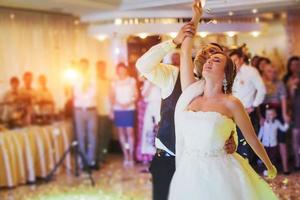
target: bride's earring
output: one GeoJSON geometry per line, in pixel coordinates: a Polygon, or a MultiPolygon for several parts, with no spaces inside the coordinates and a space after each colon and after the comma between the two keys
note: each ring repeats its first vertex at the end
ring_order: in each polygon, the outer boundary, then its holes
{"type": "Polygon", "coordinates": [[[227,94],[227,89],[228,83],[226,79],[226,77],[224,74],[223,85],[224,93],[227,94]]]}

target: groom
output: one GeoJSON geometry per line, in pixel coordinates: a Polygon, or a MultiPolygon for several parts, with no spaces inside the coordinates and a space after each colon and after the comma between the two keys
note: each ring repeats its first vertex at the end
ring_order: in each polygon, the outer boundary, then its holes
{"type": "MultiPolygon", "coordinates": [[[[152,175],[153,191],[153,200],[167,200],[171,180],[175,170],[175,137],[174,114],[176,104],[182,92],[181,89],[179,74],[180,57],[178,53],[172,54],[172,65],[164,64],[160,62],[165,56],[176,49],[183,41],[185,37],[193,37],[196,31],[193,24],[191,22],[184,25],[180,30],[176,37],[172,40],[166,41],[154,46],[141,57],[138,60],[136,64],[138,71],[150,81],[156,85],[161,89],[162,100],[161,105],[161,120],[159,124],[159,129],[155,141],[155,145],[157,150],[150,167],[150,171],[152,175]]],[[[203,48],[202,52],[197,55],[196,60],[198,57],[200,63],[204,64],[206,59],[215,52],[222,51],[224,50],[217,44],[212,43],[203,48]]],[[[224,147],[227,153],[232,153],[235,151],[236,147],[233,137],[230,137],[224,147]]],[[[197,71],[201,69],[196,69],[197,71]]]]}

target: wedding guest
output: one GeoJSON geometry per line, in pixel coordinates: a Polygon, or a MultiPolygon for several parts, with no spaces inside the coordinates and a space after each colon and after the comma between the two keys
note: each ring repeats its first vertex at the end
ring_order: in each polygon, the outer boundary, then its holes
{"type": "Polygon", "coordinates": [[[80,76],[76,82],[73,88],[74,97],[75,123],[76,132],[77,140],[79,144],[79,148],[82,153],[86,156],[88,164],[92,169],[96,167],[96,157],[95,159],[97,140],[96,141],[97,131],[97,110],[96,87],[96,82],[94,78],[89,73],[89,62],[86,58],[82,58],[79,63],[79,68],[80,76]],[[85,143],[85,138],[87,138],[87,143],[85,143]]]}
{"type": "Polygon", "coordinates": [[[7,91],[5,93],[1,101],[2,105],[1,114],[1,120],[4,122],[8,123],[8,127],[10,128],[14,128],[16,126],[22,126],[23,122],[22,121],[23,116],[24,118],[25,111],[22,106],[22,102],[19,89],[20,82],[18,78],[14,76],[10,80],[10,86],[11,88],[7,91]]]}
{"type": "Polygon", "coordinates": [[[160,120],[160,110],[161,98],[160,89],[148,80],[145,80],[144,83],[142,93],[143,98],[146,103],[146,108],[144,117],[143,122],[144,120],[144,124],[142,132],[141,148],[141,152],[144,157],[144,163],[149,163],[152,159],[156,151],[155,146],[155,138],[158,124],[160,120]]]}
{"type": "Polygon", "coordinates": [[[109,93],[111,82],[111,81],[107,76],[107,63],[104,61],[100,60],[96,62],[97,86],[97,102],[98,124],[98,143],[99,143],[97,152],[97,163],[100,163],[105,160],[106,154],[107,156],[110,141],[112,134],[112,119],[111,121],[109,114],[110,116],[111,105],[109,97],[109,93]]]}
{"type": "Polygon", "coordinates": [[[36,102],[38,106],[36,113],[40,117],[43,122],[47,122],[49,123],[54,114],[54,106],[55,108],[53,96],[47,85],[47,79],[45,75],[40,75],[38,78],[39,87],[36,92],[36,102]]]}
{"type": "MultiPolygon", "coordinates": [[[[143,163],[147,162],[148,158],[148,156],[143,155],[141,151],[142,147],[142,141],[143,135],[142,137],[143,132],[144,122],[145,112],[147,105],[143,96],[141,95],[139,95],[137,102],[137,121],[136,140],[136,148],[135,152],[136,160],[143,163]]],[[[143,76],[139,76],[139,80],[141,83],[140,90],[139,94],[140,94],[143,89],[143,84],[144,86],[145,79],[143,76]]],[[[147,170],[142,170],[145,171],[147,170]]]]}
{"type": "Polygon", "coordinates": [[[33,107],[33,106],[36,101],[36,90],[32,87],[33,77],[33,73],[28,71],[23,74],[23,87],[20,88],[20,94],[25,107],[26,107],[26,112],[25,121],[26,125],[28,125],[32,124],[32,120],[34,116],[33,107]]]}
{"type": "MultiPolygon", "coordinates": [[[[288,123],[289,121],[289,117],[287,111],[287,95],[285,86],[283,82],[284,81],[279,80],[278,74],[276,68],[271,64],[266,64],[263,71],[262,75],[267,92],[263,103],[260,107],[261,112],[264,120],[264,111],[266,107],[267,106],[271,106],[275,108],[277,113],[278,119],[282,122],[288,123]]],[[[280,131],[279,130],[278,135],[279,148],[282,162],[283,170],[284,174],[289,174],[288,159],[288,154],[286,140],[286,132],[280,131]]]]}
{"type": "MultiPolygon", "coordinates": [[[[257,113],[255,110],[263,101],[266,93],[266,89],[263,81],[261,77],[256,68],[246,65],[243,58],[244,58],[242,51],[239,49],[237,49],[232,51],[229,55],[236,67],[237,73],[233,86],[233,96],[237,97],[242,103],[249,115],[252,123],[255,129],[258,130],[259,125],[257,113]]],[[[239,141],[237,152],[245,158],[246,158],[252,163],[254,158],[254,154],[249,145],[245,141],[245,139],[242,134],[239,128],[237,129],[239,141]]]]}
{"type": "Polygon", "coordinates": [[[251,60],[251,66],[252,66],[258,69],[257,64],[258,66],[258,60],[259,62],[260,58],[258,55],[255,55],[251,60]]]}
{"type": "Polygon", "coordinates": [[[288,72],[286,76],[285,77],[285,81],[287,86],[292,114],[292,120],[293,124],[292,129],[292,136],[293,150],[295,159],[295,168],[296,170],[300,170],[300,57],[298,56],[292,56],[288,61],[287,68],[288,72]]]}
{"type": "Polygon", "coordinates": [[[265,65],[270,64],[271,62],[269,58],[265,57],[260,57],[260,58],[257,62],[256,68],[257,68],[260,74],[262,74],[264,70],[265,65]]]}
{"type": "Polygon", "coordinates": [[[135,79],[129,75],[127,67],[124,63],[119,63],[116,68],[117,78],[112,84],[111,102],[113,103],[113,108],[114,121],[118,131],[119,139],[124,156],[124,161],[123,163],[124,167],[130,167],[134,166],[134,158],[135,138],[134,134],[135,116],[136,105],[135,105],[137,98],[137,87],[135,79]]]}
{"type": "Polygon", "coordinates": [[[276,167],[278,151],[278,130],[281,130],[282,132],[286,132],[290,126],[286,123],[282,124],[277,118],[276,119],[277,115],[276,109],[270,106],[268,106],[265,111],[265,120],[263,124],[260,129],[258,137],[262,142],[271,161],[276,167]]]}

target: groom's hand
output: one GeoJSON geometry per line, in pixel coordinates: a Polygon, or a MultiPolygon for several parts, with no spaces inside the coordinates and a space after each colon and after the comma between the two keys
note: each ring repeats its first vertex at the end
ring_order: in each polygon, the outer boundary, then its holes
{"type": "Polygon", "coordinates": [[[193,38],[196,32],[196,30],[195,26],[193,22],[189,22],[185,24],[180,30],[177,35],[173,40],[173,43],[178,46],[179,45],[183,42],[183,40],[187,37],[193,38]]]}
{"type": "Polygon", "coordinates": [[[236,146],[233,135],[235,133],[232,131],[230,136],[229,138],[225,143],[224,150],[229,154],[231,154],[235,152],[236,148],[236,146]]]}

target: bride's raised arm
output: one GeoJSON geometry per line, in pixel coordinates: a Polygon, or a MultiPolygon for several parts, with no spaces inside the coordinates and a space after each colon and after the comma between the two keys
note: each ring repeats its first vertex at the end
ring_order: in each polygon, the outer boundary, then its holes
{"type": "MultiPolygon", "coordinates": [[[[193,37],[186,37],[183,42],[181,47],[180,68],[180,75],[182,91],[195,81],[193,70],[194,66],[192,59],[192,57],[193,37]]],[[[193,9],[193,16],[191,21],[194,25],[190,31],[191,33],[195,33],[197,29],[199,21],[202,15],[202,9],[201,5],[200,0],[194,0],[193,9]]]]}

